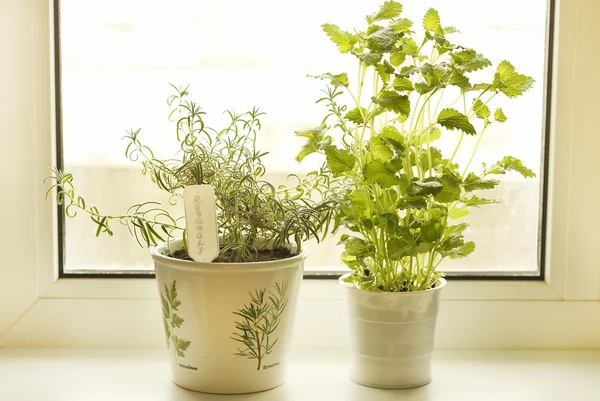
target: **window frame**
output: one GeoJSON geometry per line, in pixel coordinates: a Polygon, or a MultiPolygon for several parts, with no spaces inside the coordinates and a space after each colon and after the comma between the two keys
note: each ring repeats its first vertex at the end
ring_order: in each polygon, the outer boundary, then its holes
{"type": "MultiPolygon", "coordinates": [[[[547,270],[543,281],[511,280],[451,280],[444,293],[436,343],[437,348],[600,348],[600,319],[589,318],[600,315],[600,274],[593,246],[600,241],[599,218],[587,212],[588,200],[600,198],[600,188],[587,185],[593,173],[589,163],[594,160],[594,149],[600,148],[600,136],[586,135],[594,127],[595,93],[600,92],[600,84],[586,79],[600,61],[600,52],[593,45],[593,38],[600,36],[600,25],[589,22],[600,13],[600,7],[592,0],[558,1],[553,59],[551,136],[549,141],[548,208],[547,251],[545,255],[547,270]]],[[[14,197],[0,197],[0,207],[21,217],[15,229],[1,231],[0,237],[9,249],[0,267],[0,347],[27,346],[102,346],[163,347],[157,292],[152,279],[121,279],[59,278],[57,261],[56,208],[44,199],[46,188],[43,182],[54,156],[54,107],[52,21],[52,3],[48,0],[9,3],[8,13],[14,12],[19,25],[14,28],[25,35],[20,53],[25,69],[13,77],[15,84],[6,88],[25,109],[7,117],[1,124],[17,121],[31,111],[31,119],[22,122],[8,140],[11,153],[8,158],[0,158],[0,167],[20,173],[6,178],[6,186],[18,188],[21,202],[14,202],[14,197]]],[[[348,348],[343,288],[331,280],[304,280],[299,300],[294,348],[348,348]]]]}
{"type": "MultiPolygon", "coordinates": [[[[555,0],[547,0],[548,11],[546,25],[547,39],[544,66],[543,120],[542,129],[542,147],[540,169],[540,191],[537,259],[537,269],[533,271],[511,271],[503,272],[495,271],[487,272],[451,271],[447,273],[446,277],[451,279],[470,280],[524,280],[541,281],[545,280],[546,258],[541,256],[546,254],[547,244],[548,194],[549,181],[548,176],[548,168],[549,162],[552,95],[547,89],[552,87],[552,75],[554,44],[555,0]]],[[[64,205],[56,205],[56,225],[58,245],[57,257],[58,261],[58,279],[82,278],[95,279],[155,279],[155,273],[149,270],[141,271],[128,270],[120,271],[110,271],[79,269],[75,271],[65,271],[66,261],[66,222],[67,218],[64,205]]],[[[53,0],[53,16],[54,84],[55,88],[62,88],[60,9],[60,0],[53,0]]],[[[64,168],[64,164],[62,112],[62,98],[60,90],[56,90],[54,102],[55,112],[55,164],[60,171],[64,168]]],[[[331,270],[308,270],[303,273],[303,279],[313,279],[336,280],[344,273],[339,271],[331,270]]]]}

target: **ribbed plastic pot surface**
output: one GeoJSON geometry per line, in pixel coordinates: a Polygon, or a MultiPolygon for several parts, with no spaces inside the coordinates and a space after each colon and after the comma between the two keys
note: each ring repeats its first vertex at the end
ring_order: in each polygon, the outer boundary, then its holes
{"type": "Polygon", "coordinates": [[[446,286],[446,280],[440,279],[436,288],[424,291],[400,293],[376,292],[360,290],[343,281],[343,275],[338,282],[346,288],[346,296],[349,318],[349,326],[351,356],[350,379],[359,384],[371,387],[400,389],[423,386],[431,381],[431,354],[433,350],[435,330],[439,307],[441,290],[446,286]]]}
{"type": "MultiPolygon", "coordinates": [[[[210,393],[233,394],[257,392],[277,387],[284,382],[292,334],[297,298],[301,281],[306,251],[289,259],[252,263],[203,263],[180,260],[165,256],[166,244],[152,250],[162,311],[163,324],[171,361],[172,379],[177,385],[191,390],[210,393]]],[[[176,250],[181,242],[173,242],[169,245],[176,250]]]]}

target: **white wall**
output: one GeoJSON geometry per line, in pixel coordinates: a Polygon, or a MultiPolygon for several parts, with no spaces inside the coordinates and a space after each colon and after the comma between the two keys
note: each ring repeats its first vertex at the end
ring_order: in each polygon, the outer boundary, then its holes
{"type": "Polygon", "coordinates": [[[47,35],[49,28],[48,21],[42,17],[47,16],[47,1],[22,0],[0,0],[0,134],[1,138],[0,157],[0,169],[2,176],[0,203],[0,219],[4,228],[0,231],[0,241],[3,245],[3,256],[0,265],[0,333],[5,331],[38,298],[37,277],[38,226],[36,218],[38,201],[42,184],[38,181],[36,157],[36,131],[43,126],[49,136],[47,119],[50,115],[49,104],[49,83],[47,35]],[[40,70],[45,72],[41,77],[40,70]]]}

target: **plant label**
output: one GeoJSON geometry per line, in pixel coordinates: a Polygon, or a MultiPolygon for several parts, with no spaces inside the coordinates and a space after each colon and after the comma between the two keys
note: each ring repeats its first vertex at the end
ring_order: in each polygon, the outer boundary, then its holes
{"type": "Polygon", "coordinates": [[[186,225],[187,229],[188,255],[194,260],[200,262],[211,262],[219,254],[219,247],[218,230],[216,216],[216,205],[214,188],[210,185],[194,185],[185,187],[183,193],[186,225]]]}

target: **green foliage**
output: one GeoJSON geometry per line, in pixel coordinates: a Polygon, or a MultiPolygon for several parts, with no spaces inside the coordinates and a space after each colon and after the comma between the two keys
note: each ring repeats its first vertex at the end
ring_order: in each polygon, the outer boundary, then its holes
{"type": "Polygon", "coordinates": [[[489,117],[490,117],[491,113],[489,107],[483,103],[480,99],[477,99],[473,104],[472,110],[475,111],[476,116],[481,119],[485,119],[489,117]]]}
{"type": "MultiPolygon", "coordinates": [[[[303,241],[323,236],[334,213],[334,200],[323,200],[330,189],[329,177],[316,172],[304,178],[292,176],[295,186],[277,188],[262,179],[265,173],[263,158],[267,153],[255,148],[256,139],[261,127],[260,117],[265,114],[256,109],[240,114],[226,111],[229,121],[224,128],[217,130],[206,125],[204,112],[192,99],[187,89],[178,89],[173,86],[175,93],[167,100],[172,109],[170,118],[175,124],[175,134],[180,150],[176,159],[158,159],[150,148],[142,143],[139,130],[130,130],[124,138],[128,142],[124,153],[130,160],[141,164],[143,174],[161,189],[170,194],[170,202],[174,205],[183,200],[183,190],[187,185],[208,184],[214,187],[216,196],[217,220],[221,242],[221,249],[216,261],[250,262],[255,260],[259,248],[265,244],[273,249],[295,242],[300,252],[303,241]]],[[[88,204],[75,192],[72,174],[52,169],[48,180],[52,181],[47,196],[56,188],[56,201],[65,206],[67,216],[74,218],[78,210],[89,215],[96,226],[96,236],[105,233],[112,236],[110,225],[115,220],[125,224],[140,246],[149,247],[182,235],[186,239],[184,216],[174,217],[158,202],[144,202],[131,206],[119,214],[103,214],[94,206],[88,204]]],[[[307,145],[298,156],[298,160],[313,152],[322,150],[325,127],[317,128],[300,133],[311,139],[311,144],[307,145]]],[[[344,74],[334,75],[324,74],[333,86],[348,79],[344,74]]],[[[342,157],[353,158],[340,150],[342,157]]]]}
{"type": "Polygon", "coordinates": [[[399,16],[403,9],[402,5],[396,2],[392,1],[385,1],[382,5],[378,11],[375,14],[367,16],[366,19],[370,25],[371,24],[377,21],[393,19],[399,16]]]}
{"type": "Polygon", "coordinates": [[[330,184],[339,199],[333,230],[342,225],[353,235],[341,235],[340,242],[344,247],[342,261],[353,271],[347,280],[359,288],[375,291],[416,291],[432,288],[443,274],[436,269],[443,258],[463,258],[476,250],[474,242],[465,240],[463,234],[468,224],[455,222],[468,215],[470,208],[500,202],[478,196],[476,192],[495,188],[500,182],[490,177],[513,171],[527,178],[536,176],[517,159],[508,156],[479,172],[469,169],[471,160],[462,169],[453,160],[467,135],[478,138],[469,160],[476,154],[481,138],[490,126],[507,120],[501,108],[491,108],[498,93],[513,99],[533,87],[533,79],[517,72],[507,60],[498,64],[489,82],[472,83],[471,74],[491,66],[491,62],[480,53],[450,40],[447,36],[458,31],[455,27],[444,27],[438,11],[429,8],[422,20],[422,35],[412,32],[413,22],[402,16],[402,4],[387,0],[377,11],[366,16],[367,27],[349,32],[329,23],[322,26],[341,52],[355,59],[358,69],[355,73],[325,74],[317,77],[330,81],[318,102],[327,108],[327,114],[315,132],[297,132],[308,140],[297,157],[301,161],[309,152],[325,155],[321,173],[330,175],[330,184]],[[456,146],[449,158],[431,144],[445,136],[455,137],[456,146]],[[356,83],[347,78],[357,76],[356,83]],[[372,92],[367,93],[367,81],[372,92]]]}
{"type": "Polygon", "coordinates": [[[96,237],[104,233],[112,236],[113,232],[110,227],[110,222],[115,220],[127,226],[130,232],[141,246],[152,246],[157,245],[159,241],[164,241],[175,236],[177,232],[181,232],[185,229],[181,225],[183,217],[175,218],[165,211],[160,203],[150,201],[133,205],[125,209],[122,213],[113,215],[101,214],[96,206],[86,204],[84,198],[76,194],[73,183],[73,175],[53,168],[50,176],[46,179],[53,181],[46,194],[47,199],[56,189],[56,202],[60,205],[65,204],[65,214],[71,218],[77,217],[78,211],[86,212],[96,226],[96,237]]]}
{"type": "Polygon", "coordinates": [[[340,52],[344,53],[348,52],[352,49],[354,44],[357,42],[358,38],[354,35],[348,32],[341,30],[338,26],[331,24],[324,24],[322,27],[325,33],[329,36],[332,41],[338,45],[340,52]]]}
{"type": "Polygon", "coordinates": [[[175,329],[179,328],[184,324],[184,319],[177,314],[181,302],[177,299],[176,280],[174,280],[169,287],[166,283],[163,290],[165,291],[160,293],[163,316],[163,324],[168,348],[172,347],[177,356],[183,358],[185,357],[185,352],[191,344],[191,341],[187,341],[180,338],[175,334],[175,329]]]}
{"type": "Polygon", "coordinates": [[[501,108],[497,108],[494,114],[494,116],[495,120],[502,123],[503,121],[504,123],[507,119],[507,118],[504,114],[501,108]]]}
{"type": "Polygon", "coordinates": [[[238,349],[236,356],[257,360],[257,370],[260,370],[262,361],[265,356],[270,354],[277,342],[277,338],[273,340],[272,335],[277,328],[281,320],[281,316],[285,309],[288,301],[287,292],[287,282],[275,282],[270,290],[264,288],[249,292],[250,298],[250,304],[233,313],[242,319],[235,322],[236,329],[231,338],[235,341],[240,343],[244,346],[238,349]]]}
{"type": "Polygon", "coordinates": [[[352,171],[356,160],[355,156],[344,149],[339,149],[334,146],[330,145],[325,148],[325,153],[328,165],[333,176],[336,177],[348,172],[352,171]]]}
{"type": "Polygon", "coordinates": [[[388,188],[398,184],[400,180],[393,171],[393,165],[389,163],[384,163],[380,160],[374,160],[364,165],[363,170],[363,177],[365,182],[371,184],[377,184],[383,188],[388,188]]]}
{"type": "Polygon", "coordinates": [[[516,97],[521,95],[533,87],[534,80],[530,77],[517,73],[514,66],[509,61],[502,61],[498,66],[492,83],[492,87],[503,93],[509,97],[516,97]]]}
{"type": "Polygon", "coordinates": [[[349,84],[348,78],[346,73],[339,74],[335,75],[329,73],[325,73],[317,76],[311,76],[311,77],[320,79],[327,80],[329,81],[331,85],[336,86],[346,86],[346,88],[349,84]]]}
{"type": "Polygon", "coordinates": [[[447,109],[443,109],[438,116],[437,123],[443,127],[451,130],[456,129],[460,130],[466,133],[471,135],[475,135],[476,131],[474,127],[470,122],[468,117],[454,109],[449,108],[447,109]]]}
{"type": "Polygon", "coordinates": [[[392,111],[396,113],[407,117],[410,112],[410,102],[407,96],[398,94],[396,91],[391,90],[387,91],[382,91],[376,98],[375,95],[372,99],[373,103],[377,104],[387,111],[392,111]]]}
{"type": "Polygon", "coordinates": [[[440,17],[436,9],[430,8],[426,13],[423,19],[423,28],[427,31],[431,32],[437,35],[443,36],[444,35],[440,20],[440,17]]]}
{"type": "Polygon", "coordinates": [[[535,177],[535,173],[531,170],[524,166],[520,160],[515,158],[511,156],[505,156],[502,160],[496,163],[489,168],[484,164],[484,175],[500,174],[504,174],[508,171],[514,171],[519,173],[524,177],[528,177],[530,178],[535,177]]]}

